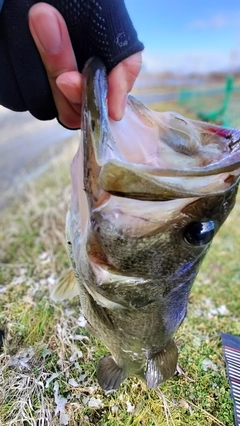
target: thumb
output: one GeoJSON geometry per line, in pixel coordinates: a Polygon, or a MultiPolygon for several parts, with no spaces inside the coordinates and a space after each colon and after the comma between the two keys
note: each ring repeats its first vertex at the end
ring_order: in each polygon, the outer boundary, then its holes
{"type": "Polygon", "coordinates": [[[117,120],[121,120],[124,114],[125,109],[127,101],[127,95],[131,90],[136,79],[140,71],[142,62],[142,56],[141,52],[137,52],[137,53],[127,58],[121,62],[115,67],[111,71],[108,76],[108,107],[109,115],[112,119],[117,120]]]}

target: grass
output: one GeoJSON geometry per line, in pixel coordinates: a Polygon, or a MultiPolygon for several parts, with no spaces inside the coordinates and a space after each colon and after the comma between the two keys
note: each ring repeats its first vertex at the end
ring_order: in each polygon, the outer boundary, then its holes
{"type": "Polygon", "coordinates": [[[226,375],[220,336],[221,331],[234,334],[240,334],[240,322],[239,313],[240,301],[237,297],[240,275],[238,255],[239,251],[240,229],[237,225],[240,211],[240,200],[225,224],[217,235],[191,292],[188,316],[176,335],[177,343],[180,349],[179,364],[185,374],[178,374],[155,391],[147,389],[144,384],[136,379],[129,379],[116,391],[107,394],[97,385],[95,370],[97,362],[106,352],[102,344],[88,334],[84,328],[77,298],[61,304],[54,304],[49,297],[49,292],[56,279],[69,265],[64,242],[64,223],[70,195],[68,166],[77,144],[73,141],[40,180],[28,186],[25,198],[1,214],[0,281],[0,329],[5,329],[6,337],[4,347],[0,355],[0,424],[12,426],[78,425],[125,426],[131,425],[160,426],[234,426],[233,407],[226,375]]]}

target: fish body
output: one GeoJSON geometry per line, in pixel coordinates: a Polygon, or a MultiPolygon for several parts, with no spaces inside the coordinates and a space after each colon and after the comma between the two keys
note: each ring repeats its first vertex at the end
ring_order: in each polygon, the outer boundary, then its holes
{"type": "Polygon", "coordinates": [[[189,292],[214,236],[227,217],[235,203],[240,171],[239,131],[190,120],[174,112],[159,113],[150,110],[130,96],[125,115],[119,123],[109,120],[107,106],[107,81],[105,67],[99,59],[93,58],[87,64],[84,71],[86,86],[83,98],[82,123],[82,137],[78,151],[71,165],[72,191],[71,205],[66,219],[66,238],[77,287],[66,280],[59,285],[54,298],[69,297],[79,293],[82,313],[86,319],[89,330],[106,345],[111,354],[100,360],[97,371],[98,382],[106,390],[118,388],[125,378],[134,375],[143,379],[149,387],[155,387],[174,374],[179,352],[172,336],[186,316],[189,292]]]}

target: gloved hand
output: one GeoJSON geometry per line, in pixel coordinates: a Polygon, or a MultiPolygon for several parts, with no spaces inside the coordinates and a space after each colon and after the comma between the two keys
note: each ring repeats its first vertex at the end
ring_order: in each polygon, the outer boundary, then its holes
{"type": "MultiPolygon", "coordinates": [[[[39,25],[45,14],[41,14],[41,7],[53,11],[59,24],[59,14],[53,9],[46,5],[40,4],[33,7],[30,12],[30,25],[32,34],[39,49],[37,49],[30,32],[28,22],[28,13],[31,6],[36,2],[32,0],[5,0],[0,17],[0,103],[8,108],[19,111],[29,110],[36,117],[43,120],[51,119],[58,116],[68,127],[74,127],[65,123],[56,107],[56,99],[52,94],[54,86],[49,81],[49,69],[47,75],[45,67],[49,59],[45,54],[36,30],[36,21],[39,25]],[[39,14],[39,20],[35,14],[39,14]]],[[[58,9],[66,21],[71,41],[66,42],[68,36],[64,21],[60,22],[61,43],[66,47],[72,46],[70,70],[66,67],[66,71],[73,71],[77,69],[81,71],[87,59],[92,56],[100,56],[106,64],[108,71],[112,71],[109,76],[117,70],[115,66],[131,55],[143,49],[143,45],[138,40],[136,32],[133,27],[123,2],[119,0],[51,0],[47,2],[58,9]]],[[[61,59],[63,72],[65,68],[65,60],[64,49],[59,53],[56,49],[49,53],[54,66],[54,57],[56,63],[61,59]]],[[[46,36],[54,42],[54,34],[50,30],[50,26],[55,25],[51,19],[49,29],[46,25],[46,36]]],[[[64,93],[64,88],[63,92],[67,98],[68,92],[64,93]]]]}

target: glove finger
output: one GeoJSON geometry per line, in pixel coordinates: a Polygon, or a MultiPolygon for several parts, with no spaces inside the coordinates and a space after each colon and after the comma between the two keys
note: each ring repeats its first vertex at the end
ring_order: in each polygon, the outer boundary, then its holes
{"type": "MultiPolygon", "coordinates": [[[[2,82],[6,81],[6,88],[7,92],[1,95],[1,103],[11,109],[19,111],[28,110],[37,118],[43,120],[51,119],[57,116],[57,112],[44,66],[39,53],[31,36],[28,24],[28,14],[29,8],[36,2],[32,0],[25,1],[9,0],[4,3],[0,18],[0,25],[3,35],[2,39],[8,52],[8,58],[5,54],[5,64],[1,65],[0,70],[0,77],[2,82]],[[7,78],[6,72],[12,71],[7,78]]],[[[4,47],[1,45],[2,51],[3,51],[4,47]]]]}
{"type": "Polygon", "coordinates": [[[20,91],[15,77],[15,73],[9,56],[9,52],[3,38],[1,34],[2,30],[1,23],[0,24],[0,55],[1,59],[0,64],[0,103],[7,108],[12,109],[16,111],[22,111],[26,110],[26,105],[20,91]]]}

